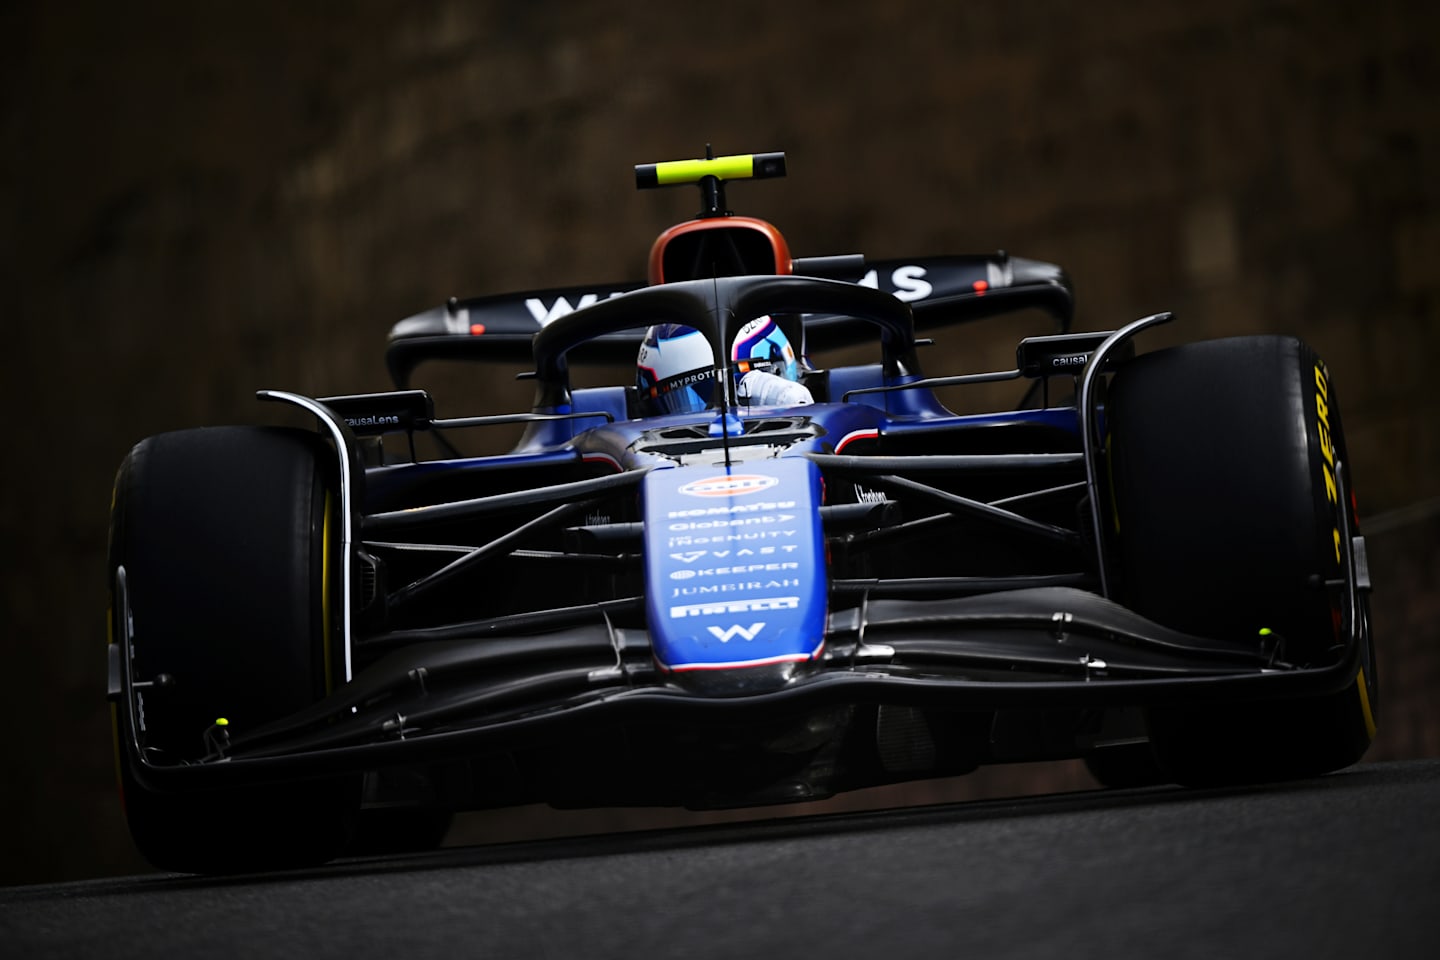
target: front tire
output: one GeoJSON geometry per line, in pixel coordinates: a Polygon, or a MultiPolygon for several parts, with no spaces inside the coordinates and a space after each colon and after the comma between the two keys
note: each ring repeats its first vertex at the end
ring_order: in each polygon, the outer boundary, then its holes
{"type": "MultiPolygon", "coordinates": [[[[205,733],[222,716],[238,734],[310,705],[325,695],[332,671],[328,651],[327,594],[332,588],[328,559],[336,539],[327,522],[334,509],[325,448],[314,436],[300,431],[247,427],[223,427],[175,432],[146,439],[132,450],[117,474],[111,524],[110,569],[112,589],[120,566],[125,570],[129,610],[115,609],[116,636],[128,611],[132,626],[133,676],[146,681],[166,673],[174,682],[141,691],[144,722],[140,745],[150,763],[175,764],[196,760],[205,753],[205,733]]],[[[149,789],[126,748],[118,751],[118,774],[131,835],[143,857],[160,869],[206,873],[308,865],[334,858],[348,841],[359,800],[359,777],[345,777],[175,793],[149,789]]]]}
{"type": "MultiPolygon", "coordinates": [[[[1295,338],[1265,336],[1196,343],[1144,355],[1125,364],[1113,378],[1107,408],[1114,525],[1119,595],[1134,610],[1164,625],[1194,634],[1245,640],[1266,629],[1284,638],[1283,659],[1299,666],[1319,667],[1334,663],[1343,647],[1340,591],[1324,585],[1351,576],[1343,555],[1357,531],[1348,525],[1337,478],[1346,456],[1339,412],[1328,372],[1313,350],[1295,338]]],[[[1271,780],[1319,775],[1359,761],[1373,736],[1376,701],[1374,658],[1365,629],[1362,670],[1348,687],[1333,694],[1294,699],[1148,711],[1146,725],[1160,769],[1177,782],[1199,784],[1271,780]]]]}

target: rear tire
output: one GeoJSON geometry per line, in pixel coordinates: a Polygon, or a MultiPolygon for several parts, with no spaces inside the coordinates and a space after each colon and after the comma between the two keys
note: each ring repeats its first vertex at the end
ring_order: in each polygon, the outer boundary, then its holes
{"type": "MultiPolygon", "coordinates": [[[[1326,369],[1310,348],[1297,339],[1266,336],[1202,342],[1147,354],[1125,364],[1113,378],[1107,407],[1116,553],[1117,593],[1134,610],[1164,625],[1199,635],[1247,640],[1266,628],[1284,637],[1284,660],[1312,668],[1336,662],[1341,646],[1338,592],[1322,585],[1345,575],[1340,556],[1357,530],[1345,529],[1345,512],[1336,501],[1335,465],[1346,460],[1338,406],[1326,369]]],[[[1204,784],[1282,779],[1318,775],[1359,761],[1373,736],[1377,689],[1367,628],[1362,671],[1348,688],[1326,696],[1147,711],[1147,726],[1156,758],[1164,774],[1182,783],[1204,784]]]]}
{"type": "MultiPolygon", "coordinates": [[[[170,433],[146,439],[132,450],[117,475],[111,525],[110,570],[112,589],[118,567],[125,567],[135,677],[146,681],[169,673],[172,685],[140,691],[145,721],[140,744],[150,762],[175,765],[204,755],[204,733],[222,716],[237,734],[309,706],[325,695],[328,683],[327,556],[334,539],[326,520],[333,508],[325,449],[313,435],[298,431],[247,427],[220,427],[170,433]]],[[[205,873],[308,865],[334,858],[349,838],[359,801],[359,777],[342,777],[179,793],[160,792],[144,786],[127,749],[118,750],[118,774],[131,834],[142,855],[160,869],[205,873]]]]}

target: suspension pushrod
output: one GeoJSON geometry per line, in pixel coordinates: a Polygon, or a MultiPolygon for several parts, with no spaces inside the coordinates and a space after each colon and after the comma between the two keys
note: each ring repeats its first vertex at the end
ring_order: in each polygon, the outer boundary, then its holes
{"type": "Polygon", "coordinates": [[[951,513],[963,514],[987,520],[1016,531],[1068,544],[1079,543],[1079,535],[1075,531],[1037,521],[987,503],[958,495],[903,477],[888,475],[880,475],[869,478],[878,486],[910,492],[916,496],[941,505],[951,513]]]}
{"type": "Polygon", "coordinates": [[[560,522],[568,516],[589,509],[599,498],[592,498],[563,504],[493,540],[474,549],[434,572],[417,580],[398,590],[389,597],[388,604],[392,609],[404,606],[445,581],[450,580],[496,554],[508,553],[512,546],[537,530],[560,522]]]}

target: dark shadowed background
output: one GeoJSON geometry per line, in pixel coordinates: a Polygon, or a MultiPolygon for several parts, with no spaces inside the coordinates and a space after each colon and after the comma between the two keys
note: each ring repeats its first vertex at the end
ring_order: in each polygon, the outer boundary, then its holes
{"type": "MultiPolygon", "coordinates": [[[[1440,348],[1440,8],[1429,0],[1212,0],[1204,5],[1130,2],[882,2],[680,4],[364,0],[343,4],[244,2],[93,4],[13,0],[0,6],[0,283],[7,444],[0,476],[0,884],[139,870],[114,799],[104,684],[106,518],[113,470],[132,443],[159,430],[266,418],[252,391],[270,386],[319,395],[384,388],[383,339],[393,321],[458,295],[641,277],[653,235],[696,208],[690,191],[634,192],[632,164],[718,153],[786,150],[790,178],[731,187],[732,207],[776,222],[798,255],[862,252],[879,257],[1001,249],[1066,265],[1078,284],[1080,329],[1105,329],[1164,308],[1181,316],[1145,344],[1254,332],[1299,332],[1326,356],[1342,400],[1363,520],[1368,520],[1384,693],[1373,759],[1440,755],[1440,398],[1431,383],[1440,348]]],[[[928,790],[868,797],[874,803],[1087,786],[1074,764],[988,773],[928,790]]],[[[925,357],[932,373],[1009,367],[1018,327],[946,333],[925,357]]],[[[579,824],[534,811],[462,824],[463,837],[512,837],[579,824]]],[[[454,415],[493,410],[492,378],[478,370],[460,383],[454,415]]]]}

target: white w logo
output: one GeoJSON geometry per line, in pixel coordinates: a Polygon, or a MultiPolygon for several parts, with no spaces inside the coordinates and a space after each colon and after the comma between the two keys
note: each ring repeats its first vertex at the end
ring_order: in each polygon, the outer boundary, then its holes
{"type": "MultiPolygon", "coordinates": [[[[585,293],[580,296],[577,304],[573,306],[565,296],[558,296],[552,305],[547,306],[544,300],[537,298],[526,299],[525,305],[535,320],[543,327],[562,317],[578,310],[591,306],[601,299],[601,295],[594,293],[585,293]]],[[[604,294],[605,299],[616,296],[625,291],[615,291],[604,294]]]]}
{"type": "Polygon", "coordinates": [[[554,304],[548,308],[542,299],[535,298],[527,299],[524,303],[534,318],[542,327],[547,326],[552,322],[575,311],[593,305],[599,299],[595,293],[588,293],[581,296],[578,303],[578,307],[574,306],[563,296],[557,298],[554,304]]]}
{"type": "Polygon", "coordinates": [[[728,642],[737,635],[747,641],[752,641],[765,626],[765,622],[751,623],[748,629],[739,625],[733,625],[723,630],[715,625],[707,628],[711,634],[723,643],[728,642]]]}

